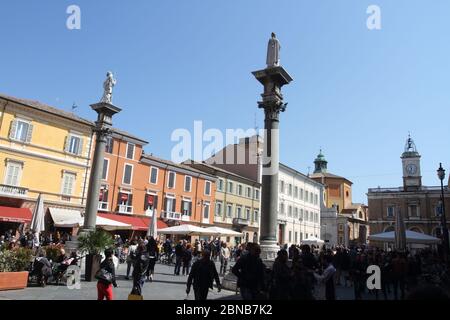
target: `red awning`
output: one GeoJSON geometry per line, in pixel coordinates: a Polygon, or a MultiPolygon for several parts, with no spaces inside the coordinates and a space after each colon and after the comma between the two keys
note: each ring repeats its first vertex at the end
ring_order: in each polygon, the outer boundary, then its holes
{"type": "MultiPolygon", "coordinates": [[[[110,214],[98,213],[98,216],[131,225],[133,226],[133,230],[140,231],[147,231],[150,223],[150,217],[128,216],[114,214],[110,214]]],[[[167,228],[167,224],[162,221],[163,220],[158,219],[157,222],[157,227],[158,229],[167,228]]]]}
{"type": "Polygon", "coordinates": [[[32,216],[30,209],[26,208],[20,208],[6,207],[0,206],[0,221],[7,222],[23,223],[27,222],[31,222],[32,216]]]}

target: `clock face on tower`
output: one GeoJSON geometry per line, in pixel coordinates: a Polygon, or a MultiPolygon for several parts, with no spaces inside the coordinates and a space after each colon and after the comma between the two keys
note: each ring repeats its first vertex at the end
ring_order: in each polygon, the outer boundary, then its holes
{"type": "Polygon", "coordinates": [[[417,172],[417,166],[414,164],[408,164],[406,167],[406,172],[410,175],[415,175],[417,172]]]}

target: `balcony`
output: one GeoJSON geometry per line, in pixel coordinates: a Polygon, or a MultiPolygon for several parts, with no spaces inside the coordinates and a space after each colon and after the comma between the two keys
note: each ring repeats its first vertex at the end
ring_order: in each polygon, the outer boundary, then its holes
{"type": "Polygon", "coordinates": [[[189,222],[190,220],[190,216],[188,215],[183,215],[182,213],[167,211],[162,211],[161,214],[161,218],[170,220],[183,221],[189,222]]]}
{"type": "Polygon", "coordinates": [[[133,208],[132,206],[124,205],[119,205],[119,209],[118,212],[124,214],[132,214],[133,212],[133,208]]]}
{"type": "Polygon", "coordinates": [[[238,218],[234,218],[233,221],[233,225],[242,226],[247,226],[249,225],[249,221],[248,219],[238,218]]]}
{"type": "Polygon", "coordinates": [[[98,206],[98,210],[101,211],[108,211],[108,202],[105,202],[99,201],[98,206]]]}
{"type": "Polygon", "coordinates": [[[15,186],[12,186],[0,184],[0,195],[17,196],[27,196],[28,190],[28,189],[15,186]]]}

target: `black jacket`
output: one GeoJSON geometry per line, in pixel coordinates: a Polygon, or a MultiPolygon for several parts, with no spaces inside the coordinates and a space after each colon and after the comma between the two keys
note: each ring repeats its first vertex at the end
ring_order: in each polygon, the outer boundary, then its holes
{"type": "MultiPolygon", "coordinates": [[[[100,264],[100,268],[104,268],[104,269],[112,274],[112,283],[114,286],[115,287],[117,286],[116,282],[115,269],[114,263],[112,259],[113,258],[107,258],[100,264]]],[[[107,285],[110,283],[105,283],[103,280],[99,279],[98,281],[107,285]]]]}
{"type": "Polygon", "coordinates": [[[216,281],[217,286],[220,286],[220,281],[216,267],[213,261],[202,258],[202,259],[196,261],[193,265],[187,281],[187,287],[190,288],[193,282],[194,289],[199,288],[213,288],[213,281],[216,281]]]}
{"type": "Polygon", "coordinates": [[[136,254],[136,261],[134,262],[133,271],[132,276],[133,274],[133,279],[140,279],[140,278],[145,276],[150,261],[150,257],[148,251],[141,252],[137,251],[136,254]]]}
{"type": "Polygon", "coordinates": [[[241,256],[233,267],[232,269],[232,273],[237,276],[238,280],[237,283],[238,287],[244,287],[250,289],[257,290],[261,290],[264,286],[264,278],[265,266],[260,258],[247,254],[248,255],[241,256]]]}

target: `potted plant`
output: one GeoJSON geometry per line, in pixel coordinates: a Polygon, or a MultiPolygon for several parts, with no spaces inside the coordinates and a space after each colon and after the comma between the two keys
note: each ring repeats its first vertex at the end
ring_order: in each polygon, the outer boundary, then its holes
{"type": "Polygon", "coordinates": [[[112,236],[107,232],[99,229],[95,231],[82,234],[78,237],[79,247],[81,252],[87,253],[86,257],[85,270],[85,281],[95,281],[95,275],[100,268],[100,265],[102,257],[101,254],[105,249],[114,245],[114,240],[112,236]]]}
{"type": "Polygon", "coordinates": [[[32,253],[30,249],[24,248],[17,248],[12,250],[7,250],[5,249],[0,251],[0,291],[4,290],[21,289],[27,287],[28,281],[28,272],[30,264],[32,260],[32,253]]]}

